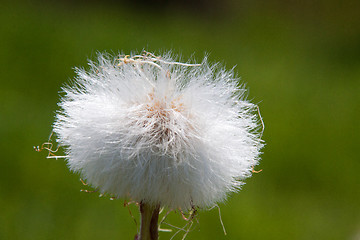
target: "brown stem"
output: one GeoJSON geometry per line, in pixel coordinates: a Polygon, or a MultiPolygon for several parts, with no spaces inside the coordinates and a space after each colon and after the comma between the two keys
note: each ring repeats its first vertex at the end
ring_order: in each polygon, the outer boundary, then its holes
{"type": "Polygon", "coordinates": [[[142,202],[140,204],[141,221],[140,232],[140,236],[136,239],[141,240],[157,240],[158,238],[158,221],[160,205],[159,204],[155,206],[142,202]]]}

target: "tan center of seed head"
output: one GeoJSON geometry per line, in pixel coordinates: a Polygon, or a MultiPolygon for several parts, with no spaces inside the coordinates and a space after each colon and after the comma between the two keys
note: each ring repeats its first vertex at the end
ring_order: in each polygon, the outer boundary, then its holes
{"type": "Polygon", "coordinates": [[[169,124],[171,120],[171,114],[173,114],[173,111],[180,113],[184,113],[185,109],[184,105],[181,101],[181,95],[171,100],[166,96],[162,98],[157,98],[154,92],[148,93],[148,98],[149,102],[145,106],[146,110],[146,119],[150,119],[143,124],[145,125],[152,124],[153,134],[154,137],[158,138],[159,141],[165,141],[170,138],[170,135],[174,134],[169,127],[169,124]]]}

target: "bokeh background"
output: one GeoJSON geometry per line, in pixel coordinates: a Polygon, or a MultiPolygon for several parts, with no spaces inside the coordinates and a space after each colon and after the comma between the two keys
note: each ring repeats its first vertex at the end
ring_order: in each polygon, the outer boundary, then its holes
{"type": "MultiPolygon", "coordinates": [[[[122,200],[111,201],[108,197],[99,198],[98,194],[89,194],[78,191],[84,188],[77,175],[69,172],[64,161],[46,159],[46,152],[36,153],[32,147],[46,141],[50,132],[60,94],[60,87],[74,77],[73,66],[86,66],[88,58],[94,59],[97,51],[124,52],[147,50],[159,53],[170,49],[186,58],[192,57],[199,61],[207,52],[211,61],[220,61],[230,68],[236,65],[236,71],[249,90],[249,97],[260,106],[266,126],[264,137],[266,144],[259,169],[264,170],[249,180],[241,192],[230,196],[227,202],[220,204],[224,224],[228,234],[223,234],[217,210],[200,211],[194,230],[189,233],[187,239],[338,239],[360,240],[360,159],[359,155],[360,83],[360,1],[310,0],[301,1],[269,0],[195,0],[173,1],[168,0],[106,1],[15,1],[0,2],[0,239],[133,239],[137,228],[122,200]]],[[[168,221],[178,227],[185,224],[179,215],[172,215],[168,221]]],[[[173,233],[160,233],[160,239],[170,239],[173,233]]],[[[134,217],[138,217],[136,206],[131,206],[134,217]]],[[[180,235],[173,239],[182,239],[180,235]]]]}

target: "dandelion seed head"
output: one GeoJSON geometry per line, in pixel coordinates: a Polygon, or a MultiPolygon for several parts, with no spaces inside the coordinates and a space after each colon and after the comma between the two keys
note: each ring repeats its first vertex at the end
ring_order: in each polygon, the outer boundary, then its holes
{"type": "Polygon", "coordinates": [[[205,58],[201,64],[178,63],[168,55],[160,58],[148,53],[141,55],[120,56],[112,57],[100,53],[96,62],[89,62],[90,70],[76,69],[77,77],[72,85],[64,88],[65,95],[59,104],[61,110],[57,113],[54,129],[59,144],[65,147],[68,165],[70,169],[81,174],[88,183],[103,193],[109,193],[116,197],[131,199],[138,202],[144,201],[154,205],[158,204],[174,209],[190,210],[195,206],[208,207],[225,199],[228,193],[237,191],[243,185],[243,180],[251,175],[253,167],[258,164],[260,152],[263,144],[260,138],[257,106],[246,100],[244,87],[238,87],[238,81],[233,72],[225,70],[217,64],[210,65],[205,58]]]}

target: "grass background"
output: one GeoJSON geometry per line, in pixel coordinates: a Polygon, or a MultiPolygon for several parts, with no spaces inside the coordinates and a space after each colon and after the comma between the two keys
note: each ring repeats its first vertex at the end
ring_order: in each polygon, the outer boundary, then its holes
{"type": "MultiPolygon", "coordinates": [[[[32,147],[47,140],[57,107],[60,87],[74,76],[73,66],[86,66],[87,58],[94,58],[97,51],[127,52],[145,49],[157,52],[170,49],[186,58],[192,56],[199,60],[208,52],[212,61],[221,61],[229,67],[236,65],[236,70],[248,87],[250,99],[259,104],[266,127],[264,135],[266,145],[260,167],[264,171],[248,180],[241,193],[231,195],[226,203],[220,204],[223,219],[228,235],[224,237],[216,209],[200,212],[199,223],[186,239],[360,239],[360,160],[359,156],[360,84],[360,3],[356,1],[288,1],[274,0],[210,1],[200,0],[176,2],[163,0],[151,1],[35,1],[5,1],[0,4],[0,81],[0,239],[132,239],[136,231],[136,226],[121,200],[110,201],[95,194],[79,193],[83,187],[79,180],[79,176],[69,172],[64,161],[47,160],[44,153],[36,153],[32,147]]],[[[177,215],[171,217],[171,223],[180,226],[184,224],[177,215]]],[[[160,239],[170,239],[171,233],[161,233],[160,239]]],[[[137,218],[136,209],[133,205],[132,210],[137,218]]]]}

